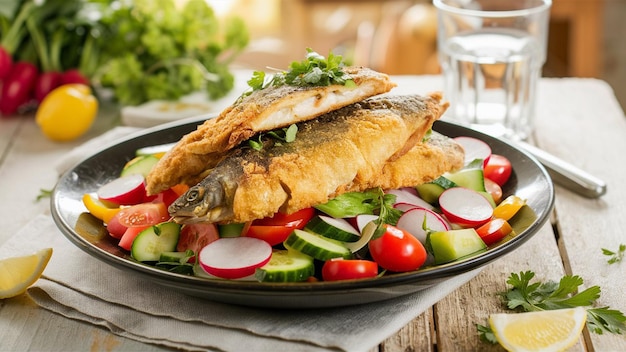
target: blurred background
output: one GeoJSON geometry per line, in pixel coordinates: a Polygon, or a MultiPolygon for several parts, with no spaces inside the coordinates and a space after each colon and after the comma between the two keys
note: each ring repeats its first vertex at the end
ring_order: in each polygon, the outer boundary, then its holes
{"type": "MultiPolygon", "coordinates": [[[[439,74],[440,70],[437,57],[436,12],[430,0],[0,0],[0,116],[13,116],[34,111],[53,90],[68,83],[81,83],[91,86],[99,99],[118,103],[121,108],[122,122],[134,125],[154,124],[175,118],[219,110],[231,103],[246,87],[243,71],[234,72],[237,67],[251,70],[286,69],[291,62],[303,60],[307,46],[325,56],[330,52],[342,55],[348,64],[365,66],[393,75],[439,74]]],[[[548,56],[542,72],[544,77],[591,77],[604,80],[611,85],[622,107],[626,109],[626,45],[623,36],[626,31],[626,0],[553,0],[549,32],[548,56]]]]}
{"type": "MultiPolygon", "coordinates": [[[[434,74],[439,72],[436,54],[436,14],[430,1],[382,0],[208,0],[218,16],[238,16],[244,19],[250,30],[250,43],[243,53],[235,60],[235,65],[258,69],[269,67],[285,68],[292,60],[300,60],[306,47],[310,47],[324,55],[330,50],[347,58],[354,64],[367,66],[391,74],[434,74]]],[[[626,43],[623,38],[626,28],[626,0],[553,0],[549,38],[548,59],[542,74],[547,77],[592,77],[605,80],[612,86],[622,107],[626,107],[626,43]]]]}

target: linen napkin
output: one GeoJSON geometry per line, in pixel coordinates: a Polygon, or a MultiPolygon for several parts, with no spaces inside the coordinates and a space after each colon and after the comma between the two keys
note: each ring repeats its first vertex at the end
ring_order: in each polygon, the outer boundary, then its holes
{"type": "MultiPolygon", "coordinates": [[[[298,310],[281,310],[245,307],[220,303],[186,295],[151,282],[136,275],[104,264],[70,243],[57,228],[50,215],[46,213],[37,216],[0,248],[0,257],[14,256],[18,253],[28,253],[44,247],[53,247],[54,253],[42,277],[28,292],[35,302],[42,307],[67,317],[107,328],[115,334],[140,341],[185,350],[259,351],[278,350],[300,351],[333,350],[366,351],[376,346],[451,292],[477,275],[480,269],[456,276],[426,290],[385,301],[354,306],[337,308],[298,310]]],[[[78,147],[59,163],[58,170],[63,170],[70,164],[70,159],[77,160],[95,151],[93,147],[101,143],[110,144],[112,135],[120,134],[120,130],[114,130],[86,143],[86,150],[78,147]]]]}

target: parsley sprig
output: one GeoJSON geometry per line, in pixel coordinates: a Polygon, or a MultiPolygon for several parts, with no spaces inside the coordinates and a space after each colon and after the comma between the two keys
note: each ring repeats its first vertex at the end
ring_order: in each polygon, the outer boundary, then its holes
{"type": "Polygon", "coordinates": [[[610,257],[607,261],[608,264],[614,264],[622,261],[626,253],[626,244],[620,244],[618,249],[617,251],[613,251],[605,248],[601,248],[602,252],[604,255],[610,257]]]}
{"type": "Polygon", "coordinates": [[[282,71],[269,76],[263,71],[254,71],[252,77],[247,81],[249,88],[240,98],[240,100],[256,91],[272,86],[276,87],[286,85],[301,87],[312,86],[326,86],[334,84],[349,86],[355,86],[354,82],[342,69],[345,65],[342,55],[334,55],[331,51],[327,58],[307,47],[307,54],[305,59],[301,61],[295,61],[291,63],[287,71],[282,71]]]}
{"type": "MultiPolygon", "coordinates": [[[[583,283],[583,279],[576,275],[565,275],[558,283],[553,281],[541,282],[530,282],[536,274],[531,271],[510,274],[507,283],[513,287],[501,294],[508,308],[513,310],[532,311],[551,310],[578,307],[587,307],[587,326],[589,330],[597,334],[602,334],[606,332],[620,334],[626,329],[626,317],[621,311],[612,309],[608,307],[592,307],[600,295],[601,290],[599,286],[592,286],[578,293],[579,288],[583,283]]],[[[481,340],[496,343],[495,337],[489,327],[477,324],[477,327],[481,340]]]]}

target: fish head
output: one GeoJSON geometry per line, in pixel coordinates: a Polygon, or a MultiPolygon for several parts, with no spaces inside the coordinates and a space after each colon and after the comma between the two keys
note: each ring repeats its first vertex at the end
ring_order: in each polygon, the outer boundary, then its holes
{"type": "Polygon", "coordinates": [[[208,188],[201,184],[199,184],[189,188],[187,192],[182,195],[169,206],[168,210],[174,221],[178,223],[192,223],[206,221],[206,216],[212,208],[221,203],[221,197],[220,192],[211,192],[208,188]]]}

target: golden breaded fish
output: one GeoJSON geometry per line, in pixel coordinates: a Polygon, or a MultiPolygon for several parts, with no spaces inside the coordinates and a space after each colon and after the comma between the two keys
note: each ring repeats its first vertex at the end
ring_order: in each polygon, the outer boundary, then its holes
{"type": "Polygon", "coordinates": [[[386,75],[363,67],[344,67],[343,71],[356,85],[339,85],[298,87],[287,85],[269,87],[256,91],[224,110],[217,118],[207,120],[194,131],[183,137],[159,162],[147,178],[147,191],[152,195],[179,183],[193,185],[203,178],[203,172],[212,168],[224,157],[224,152],[233,148],[259,132],[268,131],[288,126],[292,124],[312,119],[329,112],[373,96],[388,92],[395,86],[386,75]]]}
{"type": "MultiPolygon", "coordinates": [[[[389,185],[402,181],[430,180],[449,170],[444,166],[431,175],[420,174],[421,166],[405,167],[410,161],[403,161],[402,157],[415,147],[448,106],[441,103],[441,95],[435,94],[427,97],[413,96],[376,97],[335,110],[315,119],[298,124],[299,130],[295,141],[288,143],[277,143],[271,139],[265,140],[262,150],[256,150],[245,145],[234,149],[198,184],[192,187],[169,207],[169,212],[178,223],[209,222],[243,222],[271,216],[277,212],[291,213],[304,208],[323,203],[344,192],[377,186],[383,175],[389,175],[389,185]],[[400,168],[385,168],[386,163],[401,161],[400,168]],[[416,173],[416,177],[402,177],[397,173],[416,173]]],[[[458,166],[458,159],[446,164],[440,159],[447,157],[441,153],[432,163],[447,165],[451,168],[458,166]]],[[[416,152],[425,156],[431,152],[416,152]]]]}

